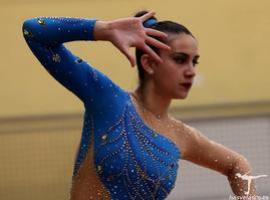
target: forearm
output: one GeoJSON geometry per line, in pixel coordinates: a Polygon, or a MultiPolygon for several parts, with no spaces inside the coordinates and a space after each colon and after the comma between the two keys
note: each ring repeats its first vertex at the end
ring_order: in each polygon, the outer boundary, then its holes
{"type": "Polygon", "coordinates": [[[23,26],[23,31],[24,35],[28,40],[32,40],[50,46],[60,44],[66,42],[80,40],[93,40],[93,29],[95,25],[96,20],[92,19],[80,18],[58,17],[35,17],[37,18],[32,18],[24,21],[23,26]]]}
{"type": "Polygon", "coordinates": [[[243,157],[237,159],[234,164],[228,175],[228,180],[232,189],[233,193],[237,196],[243,197],[246,196],[256,196],[256,189],[254,180],[251,179],[250,184],[249,186],[248,184],[248,180],[245,179],[245,177],[240,177],[239,178],[240,174],[243,175],[245,174],[249,176],[246,176],[246,177],[251,176],[251,171],[252,169],[250,165],[247,160],[243,157]]]}

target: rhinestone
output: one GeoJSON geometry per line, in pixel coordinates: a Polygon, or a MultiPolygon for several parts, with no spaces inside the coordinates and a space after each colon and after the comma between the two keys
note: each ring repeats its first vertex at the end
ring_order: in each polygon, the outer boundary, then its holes
{"type": "Polygon", "coordinates": [[[29,33],[25,28],[23,31],[24,35],[29,35],[29,33]]]}
{"type": "Polygon", "coordinates": [[[146,174],[142,172],[141,175],[142,178],[146,178],[146,174]]]}
{"type": "Polygon", "coordinates": [[[101,172],[102,168],[102,166],[98,165],[97,168],[98,172],[101,172]]]}
{"type": "Polygon", "coordinates": [[[23,33],[24,35],[29,37],[33,37],[33,34],[29,31],[25,29],[24,28],[23,33]]]}
{"type": "Polygon", "coordinates": [[[45,20],[39,19],[38,18],[38,23],[41,25],[45,25],[45,20]]]}
{"type": "Polygon", "coordinates": [[[60,62],[61,60],[61,58],[59,54],[54,54],[52,58],[54,62],[60,62]]]}
{"type": "Polygon", "coordinates": [[[107,138],[107,134],[103,134],[105,135],[102,135],[102,139],[104,142],[107,138]]]}
{"type": "Polygon", "coordinates": [[[83,59],[79,58],[74,61],[78,64],[82,62],[82,60],[83,59]]]}

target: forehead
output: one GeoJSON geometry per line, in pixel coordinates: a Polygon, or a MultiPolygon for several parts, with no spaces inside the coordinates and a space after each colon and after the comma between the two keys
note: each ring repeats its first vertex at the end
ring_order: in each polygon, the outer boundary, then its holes
{"type": "Polygon", "coordinates": [[[182,52],[193,56],[198,55],[198,43],[196,39],[190,35],[183,33],[181,34],[170,34],[167,39],[168,39],[168,46],[169,44],[172,49],[172,52],[182,52]]]}

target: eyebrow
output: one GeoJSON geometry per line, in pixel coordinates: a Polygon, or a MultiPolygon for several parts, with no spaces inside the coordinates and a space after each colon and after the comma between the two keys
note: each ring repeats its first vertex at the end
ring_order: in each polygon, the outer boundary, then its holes
{"type": "MultiPolygon", "coordinates": [[[[182,52],[173,52],[172,54],[173,56],[177,55],[186,56],[184,57],[189,57],[189,54],[182,52]]],[[[199,55],[195,55],[194,58],[197,59],[201,56],[199,55]]]]}

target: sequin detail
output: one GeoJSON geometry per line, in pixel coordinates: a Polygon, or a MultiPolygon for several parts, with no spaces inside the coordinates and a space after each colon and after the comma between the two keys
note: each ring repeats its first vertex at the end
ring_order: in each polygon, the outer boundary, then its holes
{"type": "Polygon", "coordinates": [[[95,164],[100,177],[105,186],[110,192],[112,199],[120,199],[121,196],[126,195],[127,199],[164,200],[173,188],[175,183],[178,167],[178,162],[180,158],[180,152],[175,144],[167,138],[155,132],[143,124],[130,99],[129,99],[122,116],[117,123],[116,123],[100,136],[95,138],[95,164]]]}
{"type": "Polygon", "coordinates": [[[79,58],[75,60],[75,63],[79,64],[82,63],[83,60],[80,58],[79,58]]]}
{"type": "MultiPolygon", "coordinates": [[[[136,111],[127,93],[115,84],[106,76],[70,52],[62,43],[77,40],[93,40],[93,31],[96,20],[85,19],[49,17],[43,17],[26,20],[23,26],[23,34],[29,46],[35,55],[50,74],[58,81],[82,100],[86,109],[84,120],[82,135],[73,173],[73,177],[85,186],[91,177],[91,175],[79,174],[81,163],[87,163],[87,153],[90,148],[93,149],[94,160],[91,160],[91,173],[96,175],[103,184],[100,188],[94,185],[89,186],[89,190],[93,190],[97,191],[97,196],[102,198],[106,196],[114,200],[144,199],[145,200],[164,200],[173,188],[175,183],[180,156],[180,152],[174,143],[165,137],[146,126],[136,111]],[[84,180],[80,180],[80,175],[84,176],[84,180]]],[[[75,187],[76,195],[84,191],[79,187],[75,187]]],[[[94,195],[89,195],[86,199],[95,199],[94,195]]]]}
{"type": "Polygon", "coordinates": [[[45,16],[44,17],[40,17],[37,19],[42,20],[39,18],[53,20],[55,22],[61,23],[72,24],[85,22],[86,18],[79,18],[65,17],[61,17],[47,16],[49,17],[45,16]]]}
{"type": "Polygon", "coordinates": [[[52,59],[54,62],[59,62],[57,63],[61,62],[61,58],[59,54],[53,54],[52,59]]]}
{"type": "Polygon", "coordinates": [[[38,24],[43,25],[44,27],[45,23],[45,20],[43,19],[38,19],[38,24]]]}
{"type": "Polygon", "coordinates": [[[29,31],[25,29],[24,28],[23,33],[24,35],[31,38],[32,36],[33,38],[33,34],[29,31]]]}

